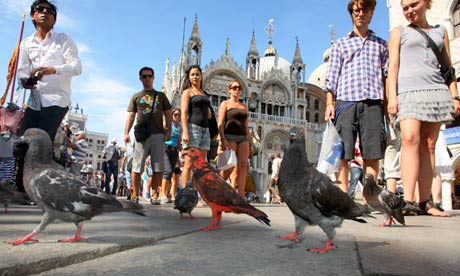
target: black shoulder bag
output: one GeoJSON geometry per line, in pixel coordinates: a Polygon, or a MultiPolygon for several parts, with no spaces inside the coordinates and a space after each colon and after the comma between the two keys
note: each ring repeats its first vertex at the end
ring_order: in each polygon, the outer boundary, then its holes
{"type": "Polygon", "coordinates": [[[142,142],[146,140],[150,135],[150,129],[149,125],[150,123],[150,119],[154,109],[157,96],[157,91],[155,91],[154,96],[153,102],[151,108],[151,112],[149,113],[149,117],[141,121],[141,123],[136,124],[134,128],[134,135],[137,142],[142,142]]]}
{"type": "MultiPolygon", "coordinates": [[[[209,100],[209,108],[211,113],[211,117],[208,121],[208,124],[210,136],[211,140],[213,140],[217,137],[218,133],[218,128],[216,116],[213,108],[211,105],[211,104],[209,100]]],[[[203,90],[203,91],[208,97],[209,99],[210,95],[207,92],[203,90]]]]}
{"type": "Polygon", "coordinates": [[[429,35],[416,25],[410,24],[409,26],[411,27],[420,33],[425,39],[435,55],[436,56],[438,61],[441,66],[440,70],[443,78],[447,86],[449,86],[451,82],[455,81],[456,77],[455,74],[455,70],[453,67],[449,67],[447,62],[443,57],[439,49],[435,43],[430,37],[429,35]]]}

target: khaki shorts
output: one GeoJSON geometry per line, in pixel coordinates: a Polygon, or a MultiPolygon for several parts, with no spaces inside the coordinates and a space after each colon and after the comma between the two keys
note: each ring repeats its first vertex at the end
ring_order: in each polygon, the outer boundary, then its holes
{"type": "Polygon", "coordinates": [[[401,132],[397,129],[390,126],[389,129],[390,139],[387,147],[385,151],[384,163],[384,167],[385,179],[390,179],[392,178],[397,179],[401,179],[400,164],[401,139],[401,132]]]}
{"type": "Polygon", "coordinates": [[[165,151],[164,134],[160,133],[161,134],[151,134],[145,141],[141,142],[135,141],[134,148],[133,157],[132,172],[139,173],[143,172],[147,156],[150,156],[151,160],[151,165],[153,173],[161,172],[165,171],[164,157],[165,151]]]}

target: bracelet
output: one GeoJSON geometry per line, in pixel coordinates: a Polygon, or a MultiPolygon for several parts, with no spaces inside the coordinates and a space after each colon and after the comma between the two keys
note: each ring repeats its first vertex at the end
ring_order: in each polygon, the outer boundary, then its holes
{"type": "Polygon", "coordinates": [[[326,106],[333,105],[334,107],[334,103],[327,103],[326,106]]]}

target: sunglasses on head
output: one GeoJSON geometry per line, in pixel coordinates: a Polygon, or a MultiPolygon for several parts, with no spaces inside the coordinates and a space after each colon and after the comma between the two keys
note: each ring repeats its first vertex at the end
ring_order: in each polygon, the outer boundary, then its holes
{"type": "Polygon", "coordinates": [[[140,76],[145,79],[149,78],[153,78],[153,75],[149,74],[145,74],[140,76]]]}
{"type": "Polygon", "coordinates": [[[243,88],[240,86],[231,86],[230,89],[235,90],[240,90],[243,88]]]}
{"type": "Polygon", "coordinates": [[[42,13],[46,10],[48,13],[53,15],[54,17],[56,14],[56,12],[54,8],[50,7],[43,6],[41,5],[37,5],[36,7],[35,5],[35,10],[41,13],[42,13]]]}

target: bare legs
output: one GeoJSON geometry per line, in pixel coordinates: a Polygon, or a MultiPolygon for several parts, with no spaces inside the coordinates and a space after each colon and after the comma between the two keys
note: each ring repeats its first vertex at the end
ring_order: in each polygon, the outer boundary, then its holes
{"type": "Polygon", "coordinates": [[[221,172],[221,176],[226,180],[230,174],[232,185],[234,188],[241,196],[245,197],[245,192],[246,180],[248,169],[249,145],[248,141],[244,141],[239,144],[233,141],[228,141],[230,149],[234,150],[236,152],[238,163],[237,161],[237,166],[231,169],[221,172]]]}

